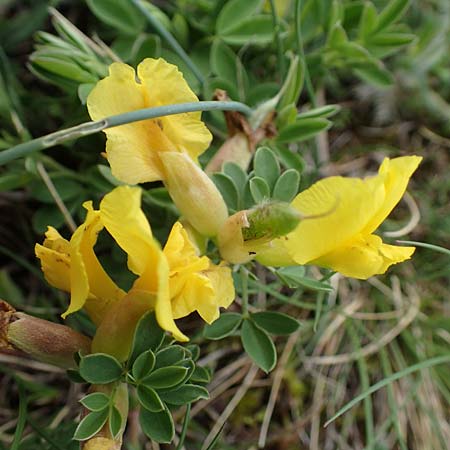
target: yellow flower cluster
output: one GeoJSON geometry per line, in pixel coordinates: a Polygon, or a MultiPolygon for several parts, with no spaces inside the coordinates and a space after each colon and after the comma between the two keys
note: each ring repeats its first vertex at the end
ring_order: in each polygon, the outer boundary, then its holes
{"type": "MultiPolygon", "coordinates": [[[[400,200],[421,158],[414,156],[383,160],[378,175],[364,179],[333,177],[322,180],[296,196],[291,206],[304,218],[295,229],[285,236],[246,243],[242,230],[249,226],[247,210],[229,218],[225,202],[213,183],[198,165],[197,158],[210,145],[211,135],[201,119],[200,113],[186,113],[149,120],[145,120],[107,129],[106,155],[114,175],[122,182],[132,184],[161,180],[188,224],[201,235],[215,238],[223,258],[232,263],[245,262],[253,258],[268,266],[314,264],[335,270],[347,276],[364,279],[385,272],[389,266],[408,259],[414,251],[414,247],[400,247],[385,244],[374,232],[400,200]]],[[[107,352],[122,359],[126,357],[137,321],[147,310],[154,310],[160,326],[181,341],[187,340],[174,321],[195,311],[209,324],[218,317],[220,307],[228,307],[235,297],[230,268],[223,263],[216,265],[206,256],[201,255],[180,221],[174,224],[164,248],[160,247],[141,208],[141,189],[136,187],[120,186],[104,196],[97,211],[91,201],[83,204],[87,211],[86,218],[68,242],[54,228],[49,228],[43,245],[36,245],[36,253],[49,284],[71,293],[70,305],[64,316],[84,308],[97,326],[92,350],[107,352]],[[125,293],[105,272],[94,251],[98,235],[104,228],[128,256],[128,269],[137,276],[130,290],[125,293]]],[[[135,71],[126,64],[115,63],[110,66],[109,76],[99,82],[88,97],[88,110],[94,120],[143,108],[198,101],[176,67],[160,59],[145,59],[135,71]]]]}
{"type": "Polygon", "coordinates": [[[141,188],[120,185],[101,200],[99,211],[94,209],[91,201],[83,204],[87,211],[85,222],[77,228],[69,242],[54,229],[49,228],[43,245],[36,244],[36,252],[47,280],[50,284],[71,294],[70,305],[63,317],[84,307],[98,328],[93,343],[93,351],[107,352],[123,359],[126,357],[137,321],[146,311],[155,310],[158,322],[162,328],[172,333],[177,340],[186,341],[186,337],[177,327],[173,320],[197,311],[208,324],[219,316],[219,306],[228,307],[234,299],[234,289],[229,267],[215,265],[205,256],[199,256],[182,225],[178,221],[173,227],[163,250],[152,234],[150,226],[140,206],[141,198],[141,188]],[[128,269],[137,277],[128,293],[124,291],[106,274],[94,251],[98,235],[104,227],[128,256],[128,269]]]}

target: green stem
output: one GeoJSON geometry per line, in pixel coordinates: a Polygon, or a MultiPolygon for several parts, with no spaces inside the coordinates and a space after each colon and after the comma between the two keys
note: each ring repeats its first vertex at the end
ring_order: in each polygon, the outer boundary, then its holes
{"type": "Polygon", "coordinates": [[[180,436],[178,446],[177,444],[176,450],[181,450],[183,447],[186,436],[187,431],[190,418],[191,403],[186,404],[186,410],[184,419],[180,436]]]}
{"type": "Polygon", "coordinates": [[[242,311],[242,315],[245,319],[248,315],[248,274],[247,269],[243,266],[242,265],[240,270],[241,280],[241,289],[242,311]]]}
{"type": "Polygon", "coordinates": [[[146,18],[150,24],[158,33],[180,57],[188,66],[192,72],[203,86],[205,80],[203,75],[199,69],[192,60],[187,54],[178,42],[167,29],[162,26],[153,16],[147,8],[142,0],[130,0],[140,11],[146,18]]]}
{"type": "Polygon", "coordinates": [[[128,112],[108,117],[102,120],[86,122],[76,126],[55,132],[39,138],[20,144],[0,153],[0,165],[1,165],[39,150],[52,147],[63,142],[96,133],[108,128],[134,122],[170,115],[199,111],[230,110],[241,112],[246,115],[250,115],[253,111],[246,105],[239,102],[228,101],[224,102],[220,101],[202,101],[198,102],[183,103],[143,109],[128,112]]]}
{"type": "Polygon", "coordinates": [[[316,100],[314,91],[308,68],[304,51],[303,40],[301,28],[301,11],[302,5],[301,0],[295,0],[295,32],[297,44],[297,50],[300,57],[303,61],[304,65],[305,77],[305,84],[312,106],[316,108],[316,100]]]}
{"type": "Polygon", "coordinates": [[[280,23],[274,0],[270,0],[270,4],[272,16],[272,20],[274,29],[275,38],[277,49],[277,56],[279,68],[280,76],[280,80],[283,80],[285,72],[285,61],[283,44],[281,39],[280,32],[280,23]]]}

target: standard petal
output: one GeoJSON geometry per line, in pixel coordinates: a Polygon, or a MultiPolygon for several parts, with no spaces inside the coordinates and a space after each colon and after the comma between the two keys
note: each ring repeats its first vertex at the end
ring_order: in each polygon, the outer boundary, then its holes
{"type": "MultiPolygon", "coordinates": [[[[175,150],[174,146],[161,130],[156,121],[152,120],[147,120],[123,125],[105,130],[107,137],[106,153],[114,176],[123,182],[132,184],[163,179],[161,165],[157,152],[163,150],[175,150]]],[[[108,116],[136,110],[148,107],[144,86],[136,81],[136,76],[133,68],[123,63],[114,63],[109,67],[110,75],[104,79],[99,81],[88,97],[87,102],[88,111],[93,120],[99,120],[108,116]]]]}
{"type": "Polygon", "coordinates": [[[99,211],[94,211],[92,207],[92,202],[86,202],[83,206],[88,210],[84,223],[77,228],[72,237],[70,243],[71,277],[71,300],[68,310],[62,315],[65,317],[69,314],[79,310],[84,306],[92,320],[98,324],[102,319],[110,304],[122,298],[125,294],[111,279],[104,270],[97,258],[94,252],[93,248],[97,240],[97,237],[103,226],[100,219],[99,211]]]}
{"type": "MultiPolygon", "coordinates": [[[[140,63],[137,70],[139,78],[148,93],[148,106],[159,106],[189,102],[197,102],[198,98],[192,91],[176,66],[168,63],[162,59],[153,59],[147,58],[140,63]]],[[[201,120],[201,112],[192,112],[163,117],[158,120],[163,132],[174,145],[177,150],[187,152],[194,160],[209,147],[212,135],[201,120]]]]}
{"type": "Polygon", "coordinates": [[[129,293],[136,291],[145,292],[154,296],[154,308],[159,325],[164,329],[172,333],[175,339],[183,342],[189,339],[179,330],[174,321],[170,300],[168,283],[169,277],[169,269],[167,261],[157,241],[153,238],[150,226],[140,206],[142,189],[128,186],[120,186],[105,196],[100,205],[100,212],[103,223],[116,242],[128,255],[128,266],[131,271],[139,276],[129,293]]]}
{"type": "Polygon", "coordinates": [[[390,213],[400,200],[404,194],[410,178],[417,168],[423,158],[416,156],[407,156],[393,159],[385,158],[380,168],[378,177],[384,177],[385,193],[385,199],[383,203],[373,216],[363,231],[363,234],[370,234],[375,231],[390,213]]]}
{"type": "Polygon", "coordinates": [[[100,211],[101,221],[107,230],[118,244],[128,255],[128,267],[134,274],[139,275],[143,274],[148,266],[155,265],[158,259],[158,245],[152,235],[151,229],[146,217],[141,209],[141,199],[142,191],[140,188],[127,186],[119,186],[105,196],[100,204],[100,211]]]}
{"type": "Polygon", "coordinates": [[[414,247],[401,247],[384,244],[379,236],[374,235],[364,236],[359,235],[349,243],[311,262],[313,264],[329,268],[338,272],[346,276],[361,279],[366,279],[374,275],[385,273],[388,268],[392,265],[409,259],[413,253],[415,249],[414,247]]]}
{"type": "Polygon", "coordinates": [[[45,234],[46,238],[43,244],[44,245],[36,244],[35,249],[35,254],[40,260],[41,268],[48,283],[54,287],[63,291],[70,292],[70,265],[69,242],[60,235],[57,230],[49,226],[47,231],[45,234]]]}
{"type": "Polygon", "coordinates": [[[294,231],[285,237],[284,244],[291,257],[299,264],[305,264],[340,247],[362,231],[371,219],[374,211],[378,211],[384,202],[385,194],[385,189],[382,177],[374,177],[364,180],[355,178],[331,177],[319,181],[309,188],[297,195],[292,204],[305,217],[294,231]],[[307,217],[320,215],[323,217],[313,218],[307,217]]]}

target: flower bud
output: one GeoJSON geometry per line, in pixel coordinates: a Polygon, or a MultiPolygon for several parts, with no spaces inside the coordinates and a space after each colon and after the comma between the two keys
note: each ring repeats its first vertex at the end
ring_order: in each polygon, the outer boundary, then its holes
{"type": "Polygon", "coordinates": [[[55,365],[66,369],[75,367],[74,354],[79,351],[86,353],[90,353],[91,340],[87,337],[66,326],[58,324],[15,311],[7,302],[0,301],[0,348],[13,349],[22,351],[39,361],[55,365]]]}
{"type": "Polygon", "coordinates": [[[206,236],[216,236],[226,220],[228,216],[228,210],[222,196],[211,179],[206,174],[189,156],[183,153],[169,152],[161,152],[160,156],[165,172],[164,182],[173,201],[181,213],[192,225],[196,229],[202,234],[206,236]]]}

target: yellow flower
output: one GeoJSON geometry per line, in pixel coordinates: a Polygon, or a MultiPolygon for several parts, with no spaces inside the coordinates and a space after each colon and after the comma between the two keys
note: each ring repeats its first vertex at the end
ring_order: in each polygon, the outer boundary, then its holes
{"type": "Polygon", "coordinates": [[[211,323],[219,317],[219,307],[227,308],[235,298],[234,287],[230,269],[222,265],[216,266],[205,256],[198,256],[198,251],[189,238],[188,234],[178,221],[173,227],[163,251],[169,264],[169,280],[173,315],[175,319],[186,316],[196,310],[206,323],[211,323]]]}
{"type": "Polygon", "coordinates": [[[373,233],[390,213],[403,196],[410,178],[418,166],[422,158],[414,156],[391,159],[386,158],[380,167],[378,175],[364,179],[337,177],[332,177],[321,180],[306,190],[297,195],[292,204],[303,216],[319,215],[331,211],[322,217],[302,220],[294,231],[284,237],[273,241],[267,249],[259,253],[257,259],[264,264],[275,265],[313,264],[331,269],[350,277],[365,279],[377,274],[382,274],[392,265],[410,258],[416,248],[389,245],[382,242],[381,238],[373,233]]]}
{"type": "MultiPolygon", "coordinates": [[[[134,184],[165,179],[165,170],[158,155],[163,152],[176,152],[185,153],[196,162],[200,154],[207,149],[212,138],[211,134],[201,120],[201,112],[191,112],[141,121],[115,127],[105,130],[107,136],[106,153],[114,176],[125,183],[134,184]]],[[[109,76],[98,82],[88,97],[87,102],[88,111],[93,120],[99,120],[108,116],[140,109],[189,102],[197,102],[198,98],[191,90],[176,66],[168,63],[162,59],[153,59],[147,58],[138,65],[137,75],[133,68],[123,63],[113,63],[109,69],[109,76]]]]}
{"type": "Polygon", "coordinates": [[[213,265],[207,257],[199,257],[193,253],[195,248],[179,223],[175,225],[164,251],[153,237],[149,223],[140,207],[141,189],[121,185],[104,197],[98,211],[93,209],[91,201],[84,204],[88,212],[85,221],[74,233],[69,243],[50,227],[43,245],[36,244],[36,253],[48,282],[54,286],[71,293],[70,305],[63,317],[84,307],[97,326],[97,331],[93,341],[93,352],[104,351],[125,360],[129,349],[136,323],[146,311],[154,310],[160,327],[172,333],[177,340],[186,341],[186,337],[176,325],[173,319],[183,317],[196,309],[208,322],[217,318],[219,306],[228,306],[234,298],[230,269],[213,265]],[[104,271],[93,250],[98,234],[104,227],[128,256],[128,267],[137,277],[128,293],[119,288],[104,271]]]}

